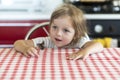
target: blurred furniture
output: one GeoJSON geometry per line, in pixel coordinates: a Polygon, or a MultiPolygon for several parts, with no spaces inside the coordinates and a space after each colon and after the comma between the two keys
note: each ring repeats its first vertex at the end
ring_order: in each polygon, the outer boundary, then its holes
{"type": "MultiPolygon", "coordinates": [[[[13,44],[16,40],[24,39],[26,34],[27,34],[27,33],[34,25],[44,22],[48,21],[48,19],[44,20],[0,20],[0,38],[1,36],[0,41],[0,45],[8,45],[11,44],[9,45],[13,44]]],[[[35,31],[35,34],[33,34],[32,33],[31,38],[38,36],[46,36],[45,32],[41,29],[39,29],[35,31]],[[39,33],[40,32],[42,33],[39,33]]]]}
{"type": "Polygon", "coordinates": [[[39,28],[43,28],[43,29],[48,36],[49,34],[46,28],[44,27],[49,26],[49,22],[44,22],[42,23],[37,24],[30,29],[27,33],[25,37],[25,40],[28,40],[32,33],[39,28]]]}
{"type": "Polygon", "coordinates": [[[38,50],[39,56],[38,58],[35,57],[27,58],[20,53],[15,51],[13,48],[0,48],[0,80],[120,80],[120,48],[105,48],[102,52],[90,55],[85,61],[79,60],[73,61],[75,60],[67,60],[66,57],[70,54],[78,50],[78,49],[50,49],[38,50]]]}

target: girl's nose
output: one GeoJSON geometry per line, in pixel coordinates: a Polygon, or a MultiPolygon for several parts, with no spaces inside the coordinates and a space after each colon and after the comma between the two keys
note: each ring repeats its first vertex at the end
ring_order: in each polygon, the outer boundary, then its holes
{"type": "Polygon", "coordinates": [[[61,36],[62,35],[62,31],[61,30],[57,30],[56,35],[61,36]]]}

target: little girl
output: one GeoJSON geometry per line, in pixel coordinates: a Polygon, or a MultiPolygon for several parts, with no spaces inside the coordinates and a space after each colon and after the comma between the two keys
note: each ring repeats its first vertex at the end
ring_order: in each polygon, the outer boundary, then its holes
{"type": "Polygon", "coordinates": [[[22,53],[27,57],[38,56],[37,49],[38,45],[36,44],[40,44],[44,42],[44,47],[47,48],[77,48],[81,49],[79,51],[72,54],[67,57],[67,59],[73,59],[71,60],[82,59],[86,59],[89,55],[90,54],[102,51],[103,49],[103,45],[97,42],[91,41],[88,36],[87,33],[86,21],[83,15],[83,12],[79,9],[71,4],[63,4],[63,5],[59,7],[52,13],[49,26],[50,27],[49,32],[49,36],[47,37],[40,37],[29,40],[17,40],[14,44],[14,48],[18,51],[22,53]]]}

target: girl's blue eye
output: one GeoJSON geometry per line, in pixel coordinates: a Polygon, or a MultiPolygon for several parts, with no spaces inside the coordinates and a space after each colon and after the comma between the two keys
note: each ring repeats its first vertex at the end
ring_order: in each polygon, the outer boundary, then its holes
{"type": "Polygon", "coordinates": [[[69,30],[65,29],[64,28],[64,32],[71,32],[69,30]]]}
{"type": "Polygon", "coordinates": [[[51,26],[55,29],[58,27],[56,26],[51,26]]]}

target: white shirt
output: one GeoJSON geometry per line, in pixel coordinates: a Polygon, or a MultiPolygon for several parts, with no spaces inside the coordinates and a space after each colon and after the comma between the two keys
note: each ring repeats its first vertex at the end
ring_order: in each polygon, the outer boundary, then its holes
{"type": "MultiPolygon", "coordinates": [[[[37,47],[37,44],[41,44],[44,40],[44,47],[47,48],[57,48],[55,44],[51,41],[50,37],[40,37],[32,39],[35,47],[37,47]]],[[[85,36],[80,39],[76,45],[68,47],[71,48],[81,48],[86,42],[90,41],[90,40],[87,34],[85,36]]]]}

